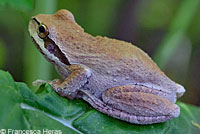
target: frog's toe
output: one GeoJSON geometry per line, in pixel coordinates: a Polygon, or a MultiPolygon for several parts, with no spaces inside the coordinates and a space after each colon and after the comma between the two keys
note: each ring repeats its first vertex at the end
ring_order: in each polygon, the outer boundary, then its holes
{"type": "Polygon", "coordinates": [[[48,83],[48,81],[42,80],[36,80],[32,82],[33,87],[34,86],[38,86],[45,83],[48,83]]]}
{"type": "Polygon", "coordinates": [[[47,82],[51,85],[52,85],[56,84],[59,85],[63,82],[59,79],[54,79],[54,80],[47,82]]]}

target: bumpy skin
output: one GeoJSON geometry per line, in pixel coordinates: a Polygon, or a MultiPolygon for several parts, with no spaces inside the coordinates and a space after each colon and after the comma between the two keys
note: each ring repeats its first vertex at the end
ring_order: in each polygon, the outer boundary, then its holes
{"type": "Polygon", "coordinates": [[[169,79],[158,67],[145,52],[130,43],[126,42],[99,36],[94,37],[84,32],[84,30],[76,23],[72,14],[66,10],[59,10],[56,14],[48,15],[41,14],[34,17],[29,24],[29,32],[40,52],[51,62],[55,65],[61,76],[65,79],[63,82],[57,81],[49,82],[57,93],[70,99],[77,98],[82,98],[98,110],[113,117],[133,123],[142,124],[149,124],[162,122],[177,117],[180,112],[179,107],[175,103],[177,98],[183,95],[185,88],[169,79]],[[47,39],[41,39],[37,34],[38,24],[44,23],[48,28],[49,34],[47,39]],[[48,49],[44,48],[44,45],[56,45],[59,49],[59,55],[52,54],[48,49]]]}

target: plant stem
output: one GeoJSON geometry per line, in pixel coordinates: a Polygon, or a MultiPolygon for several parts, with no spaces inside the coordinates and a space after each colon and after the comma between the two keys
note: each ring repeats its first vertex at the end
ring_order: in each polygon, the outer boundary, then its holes
{"type": "Polygon", "coordinates": [[[200,2],[199,0],[184,0],[181,4],[179,9],[178,9],[177,13],[174,18],[169,28],[169,31],[164,38],[156,52],[154,57],[154,61],[162,68],[166,65],[171,57],[171,56],[176,50],[180,44],[179,42],[181,41],[183,36],[185,35],[186,31],[190,25],[193,18],[195,14],[198,9],[200,2]]]}

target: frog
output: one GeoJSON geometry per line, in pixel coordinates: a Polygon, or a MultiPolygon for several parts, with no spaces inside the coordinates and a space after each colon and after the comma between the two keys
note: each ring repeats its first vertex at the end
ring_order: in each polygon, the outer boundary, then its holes
{"type": "Polygon", "coordinates": [[[76,22],[72,13],[66,9],[62,9],[53,14],[39,14],[30,18],[28,29],[30,35],[36,47],[44,56],[49,62],[53,64],[60,75],[64,79],[56,79],[51,81],[37,80],[32,83],[36,85],[44,83],[49,83],[57,94],[68,99],[82,99],[91,105],[95,109],[107,115],[120,120],[134,124],[141,124],[141,125],[165,122],[174,118],[177,118],[180,114],[180,107],[176,104],[176,100],[184,94],[185,88],[172,80],[166,75],[150,57],[149,55],[139,48],[131,43],[102,36],[93,36],[84,31],[84,29],[76,22]]]}

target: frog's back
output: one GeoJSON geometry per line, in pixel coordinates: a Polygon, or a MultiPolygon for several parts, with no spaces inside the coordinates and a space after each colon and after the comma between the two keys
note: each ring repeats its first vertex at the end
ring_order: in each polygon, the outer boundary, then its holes
{"type": "Polygon", "coordinates": [[[116,86],[132,84],[136,84],[143,85],[148,87],[152,87],[156,89],[161,90],[160,89],[167,92],[175,93],[176,85],[176,84],[167,77],[159,68],[147,54],[139,48],[130,43],[114,39],[110,39],[106,37],[97,36],[96,39],[95,43],[91,43],[92,47],[94,50],[89,51],[92,53],[94,51],[96,57],[92,59],[88,60],[91,63],[84,62],[90,67],[91,67],[95,74],[95,78],[96,77],[102,82],[98,83],[102,87],[106,85],[107,85],[106,88],[110,86],[116,86]],[[165,89],[161,89],[160,85],[162,85],[162,88],[165,87],[165,89]]]}
{"type": "Polygon", "coordinates": [[[159,68],[147,54],[139,48],[130,43],[127,42],[114,39],[112,39],[105,37],[97,36],[96,38],[96,42],[93,44],[91,44],[97,47],[93,47],[91,48],[95,48],[95,53],[100,54],[103,61],[105,58],[108,63],[106,63],[109,68],[115,69],[111,67],[117,66],[122,69],[124,68],[130,72],[133,68],[142,68],[144,67],[149,70],[153,70],[161,73],[162,74],[163,74],[160,70],[159,68]]]}

